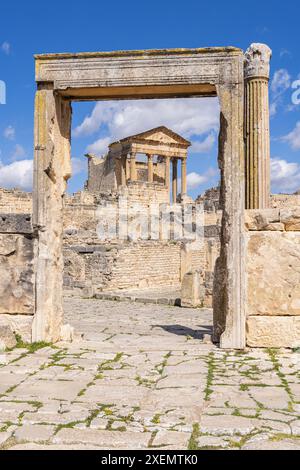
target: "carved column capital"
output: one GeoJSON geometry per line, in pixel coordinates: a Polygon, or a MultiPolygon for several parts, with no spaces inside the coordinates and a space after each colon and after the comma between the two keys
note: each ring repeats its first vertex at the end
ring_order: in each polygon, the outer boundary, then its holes
{"type": "Polygon", "coordinates": [[[272,55],[272,51],[267,45],[259,43],[252,43],[245,53],[245,67],[244,71],[245,79],[257,77],[263,77],[269,80],[270,68],[270,60],[272,55]]]}

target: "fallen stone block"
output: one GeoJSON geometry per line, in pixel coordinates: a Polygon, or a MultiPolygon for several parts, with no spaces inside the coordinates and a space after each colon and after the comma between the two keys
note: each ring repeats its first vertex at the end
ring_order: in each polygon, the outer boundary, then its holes
{"type": "Polygon", "coordinates": [[[201,285],[201,278],[200,271],[196,270],[197,271],[191,271],[185,274],[182,281],[181,292],[181,307],[188,307],[193,308],[202,306],[204,301],[205,293],[204,285],[201,285]]]}

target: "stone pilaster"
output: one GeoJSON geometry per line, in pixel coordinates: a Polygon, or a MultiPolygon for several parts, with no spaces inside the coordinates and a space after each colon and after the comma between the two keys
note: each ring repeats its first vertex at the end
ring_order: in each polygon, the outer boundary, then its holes
{"type": "Polygon", "coordinates": [[[244,71],[245,85],[245,182],[246,208],[251,209],[265,208],[269,207],[270,191],[270,148],[269,103],[268,90],[271,49],[267,46],[263,44],[252,44],[245,54],[245,67],[244,71]]]}

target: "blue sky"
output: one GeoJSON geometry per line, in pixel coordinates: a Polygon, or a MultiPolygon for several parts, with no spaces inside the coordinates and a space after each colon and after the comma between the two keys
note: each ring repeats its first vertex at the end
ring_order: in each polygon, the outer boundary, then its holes
{"type": "MultiPolygon", "coordinates": [[[[7,90],[6,105],[0,104],[0,186],[19,186],[29,190],[33,142],[33,104],[35,88],[33,53],[103,51],[107,50],[218,46],[232,45],[245,49],[253,42],[265,42],[272,48],[270,95],[272,116],[271,121],[271,147],[273,192],[293,192],[300,187],[300,105],[292,104],[292,83],[300,77],[299,19],[300,7],[296,0],[264,2],[253,0],[249,4],[233,1],[204,2],[197,0],[175,1],[125,1],[104,2],[88,0],[83,4],[68,0],[45,3],[34,1],[23,2],[12,0],[1,5],[0,52],[0,79],[6,83],[7,90]]],[[[83,155],[88,148],[103,153],[107,142],[130,131],[139,131],[165,123],[194,142],[193,150],[189,156],[188,166],[190,194],[195,196],[218,181],[216,137],[218,128],[217,119],[217,103],[191,100],[177,103],[173,100],[164,104],[160,102],[149,102],[78,103],[74,104],[72,151],[75,174],[70,181],[69,191],[80,190],[86,177],[86,162],[83,155]]]]}

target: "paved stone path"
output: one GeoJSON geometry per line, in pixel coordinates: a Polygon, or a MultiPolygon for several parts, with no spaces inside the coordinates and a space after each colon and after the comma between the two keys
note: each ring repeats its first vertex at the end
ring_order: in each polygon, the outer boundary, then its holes
{"type": "Polygon", "coordinates": [[[17,348],[12,351],[0,354],[0,448],[5,449],[146,449],[300,449],[300,351],[254,350],[243,353],[220,350],[211,344],[207,337],[211,332],[211,311],[184,309],[168,306],[73,298],[66,298],[66,318],[85,336],[71,344],[39,345],[17,348]]]}

